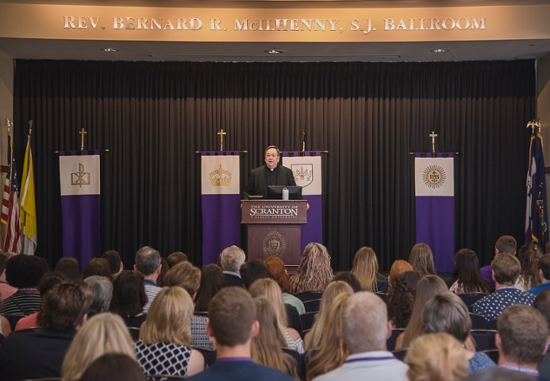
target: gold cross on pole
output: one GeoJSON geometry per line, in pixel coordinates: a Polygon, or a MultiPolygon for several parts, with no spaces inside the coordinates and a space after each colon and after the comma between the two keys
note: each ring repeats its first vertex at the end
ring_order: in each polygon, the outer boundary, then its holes
{"type": "Polygon", "coordinates": [[[432,153],[435,154],[435,138],[438,137],[438,134],[435,134],[435,133],[433,130],[429,136],[432,138],[432,153]]]}
{"type": "Polygon", "coordinates": [[[223,139],[224,135],[228,135],[227,134],[222,128],[220,131],[221,132],[216,133],[220,136],[220,151],[223,151],[223,139]]]}
{"type": "Polygon", "coordinates": [[[84,150],[85,136],[87,133],[83,127],[79,133],[81,136],[81,151],[83,151],[84,150]]]}

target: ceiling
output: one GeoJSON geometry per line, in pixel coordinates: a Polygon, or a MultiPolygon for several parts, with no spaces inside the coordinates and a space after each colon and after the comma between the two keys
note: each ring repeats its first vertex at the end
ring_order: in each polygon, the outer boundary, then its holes
{"type": "MultiPolygon", "coordinates": [[[[368,42],[354,43],[288,43],[258,42],[252,43],[226,42],[222,43],[210,42],[144,42],[20,39],[0,38],[0,52],[12,58],[25,59],[103,60],[157,61],[360,61],[450,61],[538,59],[550,52],[550,39],[497,41],[479,41],[459,42],[453,41],[381,43],[368,42]],[[279,54],[270,54],[265,52],[273,49],[283,52],[279,54]],[[446,53],[433,53],[434,49],[447,49],[446,53]],[[117,52],[104,52],[103,48],[115,48],[117,52]]],[[[348,6],[357,7],[402,7],[481,6],[550,4],[550,0],[525,0],[521,1],[501,0],[396,0],[382,1],[374,0],[350,1],[318,0],[312,1],[268,0],[211,1],[207,0],[159,0],[155,1],[135,0],[19,0],[18,3],[41,4],[56,4],[121,6],[210,7],[250,7],[250,3],[254,1],[254,6],[284,7],[307,6],[338,7],[348,6]]],[[[9,3],[14,1],[0,0],[0,3],[9,3]]]]}

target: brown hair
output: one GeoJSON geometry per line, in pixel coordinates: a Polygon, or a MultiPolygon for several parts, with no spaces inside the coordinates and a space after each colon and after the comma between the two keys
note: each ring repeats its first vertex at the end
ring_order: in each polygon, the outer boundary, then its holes
{"type": "Polygon", "coordinates": [[[437,333],[442,332],[450,334],[462,343],[464,343],[469,335],[471,328],[471,322],[467,307],[460,297],[450,292],[445,292],[437,295],[427,303],[422,314],[422,321],[424,328],[424,332],[429,333],[437,333]]]}
{"type": "Polygon", "coordinates": [[[411,270],[400,274],[391,280],[392,286],[389,290],[386,301],[387,303],[388,315],[388,319],[392,321],[393,325],[397,328],[406,328],[411,318],[416,292],[416,287],[420,279],[419,275],[415,272],[411,270]]]}
{"type": "Polygon", "coordinates": [[[39,311],[37,319],[39,326],[49,328],[58,331],[72,330],[82,323],[84,317],[89,311],[93,299],[90,291],[85,285],[78,285],[71,283],[60,283],[48,292],[41,300],[41,310],[39,311]]]}
{"type": "Polygon", "coordinates": [[[55,270],[57,272],[63,273],[69,281],[76,281],[80,279],[79,262],[74,258],[61,258],[57,263],[55,270]]]}
{"type": "Polygon", "coordinates": [[[494,270],[495,281],[500,284],[505,285],[514,285],[519,275],[521,270],[521,266],[519,260],[515,256],[508,254],[503,254],[495,256],[491,264],[493,272],[494,270]]]}
{"type": "Polygon", "coordinates": [[[269,277],[277,282],[281,289],[285,293],[290,293],[290,287],[289,276],[286,270],[284,263],[280,258],[271,256],[264,260],[264,262],[268,269],[269,277]]]}
{"type": "Polygon", "coordinates": [[[413,269],[412,265],[408,262],[404,260],[399,259],[394,262],[391,267],[389,274],[388,284],[390,288],[391,287],[391,283],[401,274],[408,271],[413,271],[413,269]]]}
{"type": "Polygon", "coordinates": [[[362,286],[363,290],[368,291],[377,292],[378,290],[376,279],[376,275],[379,269],[376,254],[372,248],[366,246],[359,249],[356,253],[353,262],[353,266],[350,272],[356,276],[362,286]]]}
{"type": "Polygon", "coordinates": [[[147,303],[147,297],[144,288],[144,278],[142,274],[138,272],[127,270],[123,270],[116,278],[114,284],[111,302],[109,307],[109,311],[117,314],[124,318],[129,317],[133,317],[143,312],[143,308],[147,303]]]}
{"type": "Polygon", "coordinates": [[[277,283],[274,280],[267,278],[256,280],[252,285],[249,290],[251,297],[265,297],[271,302],[275,309],[278,323],[282,334],[285,335],[287,331],[285,330],[288,326],[288,322],[286,310],[283,299],[282,293],[277,283]]]}
{"type": "Polygon", "coordinates": [[[87,264],[84,270],[81,275],[81,279],[83,280],[91,276],[96,275],[103,276],[107,278],[112,281],[113,279],[110,265],[109,261],[103,258],[94,258],[87,264]]]}
{"type": "Polygon", "coordinates": [[[425,243],[417,243],[412,247],[409,257],[409,262],[412,266],[414,270],[419,273],[420,277],[423,277],[427,275],[436,275],[433,258],[433,254],[431,248],[425,243]]]}
{"type": "Polygon", "coordinates": [[[226,287],[219,291],[212,299],[210,303],[208,313],[209,325],[218,344],[229,347],[233,347],[244,344],[250,339],[252,326],[256,319],[256,306],[250,294],[242,288],[236,287],[226,287]],[[235,322],[229,325],[228,322],[235,322]]]}
{"type": "Polygon", "coordinates": [[[177,264],[168,271],[163,280],[163,285],[168,287],[173,286],[178,286],[184,288],[192,298],[196,292],[197,292],[200,286],[201,270],[193,265],[192,263],[185,261],[177,264]]]}
{"type": "Polygon", "coordinates": [[[305,248],[295,275],[290,279],[292,293],[296,293],[314,290],[324,290],[327,285],[333,278],[333,271],[330,264],[330,256],[327,249],[324,245],[317,243],[310,243],[305,248]]]}
{"type": "Polygon", "coordinates": [[[516,252],[517,247],[517,243],[513,236],[507,235],[503,235],[497,240],[495,246],[497,250],[498,250],[500,254],[509,254],[514,255],[516,252]]]}
{"type": "Polygon", "coordinates": [[[166,260],[170,269],[179,263],[183,262],[188,261],[188,257],[185,253],[181,252],[173,252],[168,256],[166,260]]]}

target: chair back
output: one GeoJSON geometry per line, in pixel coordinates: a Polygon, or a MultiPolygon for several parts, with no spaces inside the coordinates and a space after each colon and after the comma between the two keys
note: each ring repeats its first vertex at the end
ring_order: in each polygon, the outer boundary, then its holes
{"type": "Polygon", "coordinates": [[[495,336],[497,332],[496,330],[484,329],[472,329],[470,332],[476,343],[476,351],[483,351],[488,350],[497,349],[495,342],[495,336]]]}
{"type": "Polygon", "coordinates": [[[498,364],[499,356],[499,350],[497,349],[490,349],[492,350],[487,350],[481,351],[484,353],[489,356],[490,359],[497,364],[498,364]]]}
{"type": "Polygon", "coordinates": [[[300,315],[300,319],[302,324],[303,331],[306,331],[311,329],[316,319],[318,313],[316,312],[307,312],[304,314],[300,315]]]}
{"type": "Polygon", "coordinates": [[[489,323],[485,318],[484,316],[470,312],[469,315],[471,321],[472,329],[488,329],[488,323],[489,323]]]}
{"type": "Polygon", "coordinates": [[[301,300],[303,302],[314,299],[321,299],[322,297],[323,291],[319,290],[313,290],[311,291],[306,291],[294,294],[294,296],[301,300]]]}
{"type": "Polygon", "coordinates": [[[408,348],[403,348],[405,349],[396,350],[398,351],[393,351],[393,354],[398,360],[403,361],[404,361],[405,358],[408,351],[408,348]]]}
{"type": "Polygon", "coordinates": [[[186,376],[173,375],[163,374],[160,374],[156,375],[146,375],[146,377],[147,381],[172,381],[183,380],[187,378],[186,376]]]}
{"type": "Polygon", "coordinates": [[[484,297],[488,295],[487,293],[465,293],[463,294],[457,294],[466,305],[468,307],[469,311],[472,311],[471,307],[475,302],[484,297]]]}
{"type": "Polygon", "coordinates": [[[139,340],[140,328],[138,327],[128,327],[129,332],[133,340],[135,341],[139,340]]]}
{"type": "Polygon", "coordinates": [[[18,321],[25,316],[21,315],[1,315],[3,316],[7,319],[10,325],[12,332],[14,331],[18,321]]]}
{"type": "Polygon", "coordinates": [[[404,332],[405,328],[394,328],[393,330],[392,328],[392,333],[390,337],[387,340],[387,350],[390,351],[394,351],[397,337],[402,333],[404,332]]]}
{"type": "Polygon", "coordinates": [[[322,299],[314,299],[306,301],[303,302],[306,312],[318,312],[320,308],[321,300],[322,299]]]}
{"type": "Polygon", "coordinates": [[[306,379],[305,378],[305,371],[304,356],[298,352],[292,349],[288,348],[282,348],[284,353],[288,354],[289,355],[295,360],[296,364],[296,368],[297,374],[300,380],[306,379]]]}
{"type": "Polygon", "coordinates": [[[376,292],[375,294],[381,298],[384,302],[386,302],[387,294],[382,292],[376,292]]]}

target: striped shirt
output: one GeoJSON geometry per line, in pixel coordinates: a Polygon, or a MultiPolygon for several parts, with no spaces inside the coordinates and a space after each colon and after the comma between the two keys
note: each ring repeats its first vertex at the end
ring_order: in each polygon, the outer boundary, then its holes
{"type": "Polygon", "coordinates": [[[39,294],[29,293],[23,293],[17,292],[5,300],[0,313],[2,315],[18,315],[27,316],[40,310],[41,302],[39,294]]]}
{"type": "Polygon", "coordinates": [[[147,313],[151,305],[151,304],[158,293],[161,289],[161,288],[157,286],[155,282],[145,279],[144,284],[145,293],[147,297],[147,304],[145,305],[143,309],[143,313],[147,313]]]}

